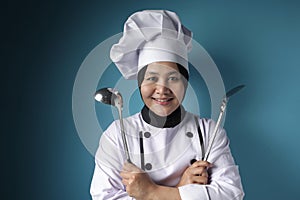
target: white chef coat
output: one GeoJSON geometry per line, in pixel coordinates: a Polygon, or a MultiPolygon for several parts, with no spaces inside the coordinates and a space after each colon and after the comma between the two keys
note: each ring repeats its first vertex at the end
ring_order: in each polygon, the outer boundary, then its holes
{"type": "MultiPolygon", "coordinates": [[[[172,128],[157,128],[145,122],[140,112],[123,120],[126,131],[126,137],[132,162],[141,168],[140,135],[143,137],[144,157],[145,166],[147,166],[145,170],[156,184],[173,187],[177,185],[185,169],[189,166],[192,159],[200,160],[202,156],[199,135],[198,137],[197,125],[193,114],[186,112],[185,116],[181,123],[172,128]]],[[[208,185],[191,184],[179,187],[179,192],[182,200],[232,200],[243,199],[244,194],[238,169],[231,154],[229,146],[229,142],[224,129],[220,129],[218,132],[208,160],[214,166],[208,170],[210,179],[208,185]]],[[[100,140],[99,147],[95,156],[95,168],[90,190],[93,200],[134,199],[127,194],[121,178],[119,174],[125,161],[125,154],[120,132],[120,123],[116,119],[103,134],[100,140]]],[[[214,120],[201,119],[197,117],[202,134],[203,140],[204,148],[206,150],[215,125],[214,120]]]]}

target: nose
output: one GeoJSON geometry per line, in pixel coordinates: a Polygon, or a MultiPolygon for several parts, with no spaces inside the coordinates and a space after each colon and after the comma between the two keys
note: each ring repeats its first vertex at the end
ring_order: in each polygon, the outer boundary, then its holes
{"type": "Polygon", "coordinates": [[[157,94],[169,94],[171,92],[167,85],[163,83],[158,83],[157,85],[156,83],[156,88],[155,89],[157,90],[155,90],[157,94]]]}

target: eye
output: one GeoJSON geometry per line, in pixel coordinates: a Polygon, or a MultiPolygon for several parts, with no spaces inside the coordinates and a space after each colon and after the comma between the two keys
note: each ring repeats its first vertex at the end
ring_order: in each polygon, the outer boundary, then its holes
{"type": "Polygon", "coordinates": [[[158,80],[158,78],[154,76],[150,77],[147,77],[146,80],[149,81],[153,81],[154,82],[158,80]]]}
{"type": "Polygon", "coordinates": [[[181,79],[176,76],[172,76],[168,78],[168,80],[173,81],[179,81],[177,80],[181,79]]]}

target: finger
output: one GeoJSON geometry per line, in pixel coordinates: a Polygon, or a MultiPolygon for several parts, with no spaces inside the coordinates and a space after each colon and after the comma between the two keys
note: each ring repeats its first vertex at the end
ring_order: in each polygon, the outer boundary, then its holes
{"type": "Polygon", "coordinates": [[[190,168],[189,170],[189,174],[194,175],[198,175],[199,177],[199,175],[207,173],[207,171],[206,167],[196,167],[194,168],[190,168]]]}
{"type": "Polygon", "coordinates": [[[205,167],[209,168],[212,167],[212,164],[206,161],[200,161],[202,160],[198,161],[197,161],[192,164],[191,167],[205,167]]]}
{"type": "Polygon", "coordinates": [[[141,172],[142,170],[138,167],[135,165],[131,163],[125,162],[123,166],[123,170],[122,168],[123,171],[134,172],[141,172]]]}
{"type": "Polygon", "coordinates": [[[126,186],[129,185],[129,179],[122,179],[122,183],[126,186]]]}
{"type": "Polygon", "coordinates": [[[120,175],[123,179],[128,179],[132,177],[132,173],[130,172],[122,171],[121,170],[120,175]]]}
{"type": "Polygon", "coordinates": [[[133,167],[134,168],[133,164],[126,162],[123,164],[123,166],[122,170],[125,171],[132,171],[133,167]]]}
{"type": "Polygon", "coordinates": [[[198,175],[208,178],[208,172],[206,171],[205,171],[202,173],[198,175]]]}
{"type": "Polygon", "coordinates": [[[193,179],[193,183],[200,184],[207,184],[208,182],[208,178],[203,176],[194,176],[193,179]]]}

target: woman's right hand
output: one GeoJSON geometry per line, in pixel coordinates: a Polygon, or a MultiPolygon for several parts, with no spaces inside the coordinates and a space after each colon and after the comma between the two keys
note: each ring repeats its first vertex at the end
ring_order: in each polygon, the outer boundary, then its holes
{"type": "Polygon", "coordinates": [[[207,184],[208,182],[208,171],[207,173],[208,168],[213,167],[211,166],[213,165],[206,161],[197,161],[195,162],[185,170],[179,182],[176,187],[178,187],[189,184],[207,184]]]}

